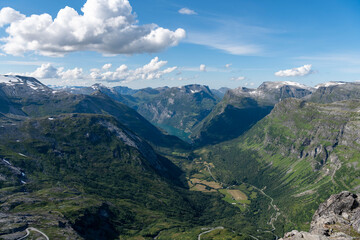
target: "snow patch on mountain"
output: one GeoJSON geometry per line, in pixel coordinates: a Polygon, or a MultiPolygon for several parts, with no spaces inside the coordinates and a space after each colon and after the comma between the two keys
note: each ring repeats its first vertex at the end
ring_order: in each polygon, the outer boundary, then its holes
{"type": "Polygon", "coordinates": [[[265,82],[259,87],[273,88],[277,89],[282,87],[285,86],[291,86],[308,90],[312,88],[307,86],[306,85],[295,82],[289,81],[278,81],[276,82],[265,82]]]}
{"type": "Polygon", "coordinates": [[[190,90],[192,94],[194,94],[200,92],[202,90],[191,90],[193,89],[190,90]]]}
{"type": "Polygon", "coordinates": [[[50,89],[44,85],[40,82],[34,78],[28,77],[17,76],[9,75],[0,75],[0,84],[2,84],[8,87],[14,87],[18,85],[26,86],[36,91],[45,91],[50,89]]]}
{"type": "Polygon", "coordinates": [[[24,84],[24,83],[20,78],[13,76],[0,75],[0,83],[5,83],[6,85],[10,85],[12,86],[16,84],[24,84]]]}
{"type": "Polygon", "coordinates": [[[335,86],[347,84],[344,82],[336,82],[332,81],[330,82],[324,83],[316,85],[315,88],[317,89],[321,87],[326,87],[335,86]]]}

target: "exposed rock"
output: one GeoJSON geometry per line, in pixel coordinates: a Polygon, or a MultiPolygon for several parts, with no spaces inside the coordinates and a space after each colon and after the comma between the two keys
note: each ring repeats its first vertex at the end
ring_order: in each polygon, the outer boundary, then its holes
{"type": "Polygon", "coordinates": [[[163,171],[165,170],[158,158],[157,154],[153,150],[150,145],[149,145],[139,137],[133,133],[128,130],[124,129],[121,129],[112,123],[108,121],[101,121],[100,124],[105,127],[111,132],[115,133],[117,137],[123,141],[126,145],[136,148],[150,163],[155,169],[163,171]]]}
{"type": "Polygon", "coordinates": [[[316,90],[311,95],[307,97],[310,101],[314,102],[323,103],[331,103],[333,102],[346,100],[353,99],[359,99],[360,97],[360,84],[356,82],[350,83],[352,82],[330,82],[322,84],[315,86],[316,90]]]}
{"type": "Polygon", "coordinates": [[[298,240],[302,239],[307,240],[326,240],[330,239],[343,240],[360,239],[360,209],[358,195],[345,191],[344,191],[339,194],[333,195],[325,202],[320,205],[318,210],[315,213],[311,223],[310,232],[299,232],[295,230],[285,234],[283,240],[298,240]]]}

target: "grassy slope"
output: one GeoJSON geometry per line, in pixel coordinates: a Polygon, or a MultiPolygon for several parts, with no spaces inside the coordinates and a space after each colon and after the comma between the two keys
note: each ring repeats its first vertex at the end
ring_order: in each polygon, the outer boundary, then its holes
{"type": "Polygon", "coordinates": [[[189,145],[174,136],[167,135],[149,122],[134,110],[127,106],[119,102],[113,100],[109,97],[98,92],[90,96],[82,95],[66,94],[62,93],[58,94],[42,95],[32,98],[22,99],[16,102],[21,103],[23,111],[31,117],[37,117],[61,114],[62,113],[85,113],[104,114],[113,116],[120,122],[140,136],[148,141],[154,146],[161,148],[165,148],[169,147],[176,148],[189,148],[189,145]]]}
{"type": "Polygon", "coordinates": [[[248,182],[260,188],[266,187],[265,192],[274,198],[283,215],[279,218],[277,230],[281,236],[283,230],[281,225],[285,224],[285,231],[295,227],[303,229],[307,229],[313,213],[320,203],[327,199],[332,194],[344,190],[354,190],[359,184],[358,150],[360,145],[356,141],[356,137],[360,115],[357,111],[360,107],[360,102],[353,101],[323,105],[319,105],[312,103],[306,103],[299,100],[289,99],[277,105],[270,115],[263,119],[244,135],[234,140],[198,150],[196,153],[207,161],[215,164],[214,174],[223,181],[232,184],[238,184],[242,182],[248,182]],[[346,132],[346,127],[351,129],[346,132]]]}
{"type": "MultiPolygon", "coordinates": [[[[22,126],[21,132],[11,139],[3,139],[0,148],[0,155],[25,172],[27,176],[27,185],[20,184],[20,178],[14,176],[14,180],[2,186],[0,197],[4,197],[0,206],[3,212],[11,214],[26,214],[39,216],[38,220],[31,222],[32,226],[40,227],[51,237],[57,237],[60,231],[56,220],[59,215],[82,236],[91,239],[113,239],[120,235],[124,238],[139,236],[139,239],[151,239],[161,230],[175,228],[175,234],[192,231],[193,227],[223,223],[226,219],[235,217],[241,226],[251,228],[241,215],[236,216],[236,209],[222,201],[220,196],[189,191],[178,182],[156,171],[146,158],[134,148],[126,145],[113,134],[100,125],[98,121],[107,121],[121,128],[125,128],[114,119],[106,116],[78,114],[59,116],[52,120],[46,118],[27,121],[22,126]],[[16,202],[15,206],[9,202],[16,202]],[[17,154],[22,153],[27,157],[17,154]],[[176,228],[181,226],[180,230],[176,228]]],[[[165,166],[169,166],[169,162],[161,162],[165,166]]]]}
{"type": "Polygon", "coordinates": [[[219,143],[228,140],[236,138],[248,130],[258,121],[267,115],[271,110],[273,106],[262,106],[257,104],[255,100],[249,98],[236,96],[227,94],[221,102],[217,104],[208,116],[207,116],[193,128],[191,138],[195,141],[196,145],[201,146],[219,143]]]}

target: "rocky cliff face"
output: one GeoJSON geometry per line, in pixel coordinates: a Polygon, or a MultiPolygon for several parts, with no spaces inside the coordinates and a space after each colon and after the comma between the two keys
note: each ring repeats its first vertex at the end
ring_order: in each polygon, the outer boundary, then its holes
{"type": "Polygon", "coordinates": [[[319,208],[314,215],[311,224],[310,232],[300,232],[295,230],[286,234],[282,240],[327,240],[331,239],[338,240],[345,240],[360,239],[360,209],[358,195],[345,191],[339,194],[333,195],[325,202],[321,204],[319,208]]]}
{"type": "Polygon", "coordinates": [[[252,89],[241,87],[227,91],[222,101],[214,108],[210,114],[195,127],[191,136],[194,141],[199,145],[204,145],[217,143],[235,138],[251,128],[255,123],[269,114],[275,104],[286,98],[302,98],[312,93],[314,89],[298,83],[292,82],[265,82],[256,89],[252,89]]]}
{"type": "Polygon", "coordinates": [[[331,103],[331,102],[347,100],[352,99],[360,99],[360,83],[342,82],[328,82],[330,83],[321,84],[316,86],[316,91],[315,91],[309,96],[308,97],[309,100],[313,102],[324,103],[331,103]]]}

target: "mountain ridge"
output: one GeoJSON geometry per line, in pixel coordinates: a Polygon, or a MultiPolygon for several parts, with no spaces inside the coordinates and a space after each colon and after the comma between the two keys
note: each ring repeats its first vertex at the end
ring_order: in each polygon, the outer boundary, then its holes
{"type": "Polygon", "coordinates": [[[235,138],[245,132],[253,125],[268,114],[276,103],[286,98],[293,97],[301,98],[311,93],[312,89],[301,84],[290,82],[265,82],[256,89],[252,89],[241,87],[229,90],[225,95],[223,99],[212,111],[206,118],[195,127],[191,137],[197,145],[212,144],[235,138]]]}

